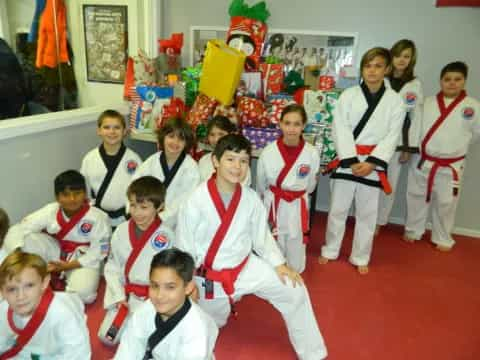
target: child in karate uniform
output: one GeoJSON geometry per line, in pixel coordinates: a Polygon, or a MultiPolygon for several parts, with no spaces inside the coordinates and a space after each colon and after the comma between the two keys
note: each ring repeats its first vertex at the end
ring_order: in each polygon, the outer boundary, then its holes
{"type": "Polygon", "coordinates": [[[165,187],[156,177],[146,176],[133,181],[128,188],[127,195],[129,200],[131,219],[119,225],[112,236],[110,253],[104,269],[104,274],[106,282],[106,288],[104,300],[104,306],[107,312],[98,334],[101,341],[109,345],[117,344],[128,315],[138,307],[148,297],[149,272],[150,262],[155,254],[170,247],[173,241],[173,232],[163,224],[158,215],[158,211],[164,206],[165,192],[165,187]]]}
{"type": "MultiPolygon", "coordinates": [[[[218,142],[223,136],[238,132],[236,127],[226,116],[217,115],[208,122],[207,129],[207,137],[209,145],[214,148],[218,142]]],[[[203,182],[209,179],[215,171],[212,160],[212,151],[202,156],[198,163],[201,179],[203,182]]],[[[242,180],[241,184],[245,186],[251,186],[251,173],[249,168],[246,177],[242,180]]]]}
{"type": "Polygon", "coordinates": [[[294,104],[288,106],[283,110],[279,126],[282,131],[282,137],[267,146],[262,152],[257,164],[257,191],[263,199],[266,207],[269,211],[271,223],[278,238],[278,244],[290,267],[300,273],[305,270],[307,233],[309,229],[309,194],[314,191],[317,183],[316,176],[319,170],[320,160],[317,148],[304,141],[302,135],[303,129],[307,121],[307,117],[303,106],[294,104]]]}
{"type": "Polygon", "coordinates": [[[462,62],[454,62],[447,65],[442,69],[440,79],[441,90],[436,96],[428,97],[425,101],[422,114],[420,152],[420,159],[415,169],[409,173],[407,193],[407,219],[405,229],[404,240],[411,242],[421,239],[424,234],[429,208],[432,212],[432,235],[431,240],[439,251],[448,251],[454,246],[455,242],[451,235],[454,223],[459,191],[465,164],[465,158],[468,152],[469,145],[480,137],[480,105],[479,101],[467,95],[465,89],[465,85],[468,73],[468,66],[462,62]]]}
{"type": "Polygon", "coordinates": [[[345,231],[345,225],[351,204],[355,203],[355,215],[356,219],[352,251],[349,259],[361,275],[369,272],[368,264],[370,260],[377,217],[380,191],[391,192],[386,173],[388,165],[398,143],[405,114],[401,98],[396,92],[384,86],[384,77],[388,71],[391,61],[389,50],[382,48],[373,48],[366,52],[361,61],[363,84],[349,88],[342,93],[335,109],[332,134],[338,157],[329,167],[335,169],[332,175],[332,189],[326,234],[326,243],[322,248],[321,256],[319,262],[323,264],[338,258],[345,231]]]}
{"type": "Polygon", "coordinates": [[[91,359],[91,351],[83,304],[76,294],[53,292],[49,286],[50,276],[47,271],[47,265],[39,256],[19,251],[15,251],[8,256],[0,266],[0,290],[5,300],[0,303],[0,360],[13,359],[53,359],[86,360],[91,359]]]}
{"type": "Polygon", "coordinates": [[[213,319],[194,302],[188,298],[196,288],[193,280],[194,262],[189,254],[174,248],[163,251],[154,256],[151,264],[150,273],[149,299],[138,308],[132,316],[121,339],[120,345],[114,359],[119,360],[143,359],[174,360],[214,360],[213,352],[218,333],[218,329],[213,319]]]}
{"type": "Polygon", "coordinates": [[[286,324],[291,342],[300,360],[318,360],[327,357],[327,352],[315,318],[308,293],[299,273],[287,266],[284,258],[270,232],[267,220],[267,213],[258,195],[250,188],[239,185],[249,166],[251,147],[247,139],[240,135],[230,134],[219,140],[212,157],[216,172],[216,176],[201,184],[181,207],[179,214],[176,239],[179,248],[190,253],[193,257],[198,270],[195,278],[199,292],[199,305],[213,317],[218,326],[224,326],[230,313],[234,311],[233,306],[243,295],[254,294],[271,303],[281,314],[286,324]]]}
{"type": "Polygon", "coordinates": [[[419,145],[419,130],[421,106],[423,103],[423,93],[422,84],[418,78],[414,76],[414,69],[417,57],[417,53],[415,45],[411,40],[403,39],[394,44],[390,51],[392,56],[392,69],[389,76],[385,80],[386,86],[390,87],[398,93],[402,98],[404,107],[407,113],[404,120],[400,138],[396,151],[389,163],[388,170],[388,179],[392,188],[392,193],[388,195],[384,193],[380,194],[379,208],[376,233],[380,232],[380,228],[388,223],[393,204],[395,199],[398,181],[402,167],[407,168],[409,172],[418,159],[419,145]]]}
{"type": "Polygon", "coordinates": [[[52,275],[52,284],[56,290],[64,290],[77,293],[85,303],[91,303],[95,300],[100,276],[100,266],[109,251],[109,247],[111,232],[110,220],[104,212],[90,205],[87,200],[85,178],[78,172],[74,170],[68,170],[58,175],[54,182],[54,188],[57,201],[49,204],[24,218],[21,223],[24,235],[23,251],[40,255],[48,264],[48,270],[52,275]]]}
{"type": "Polygon", "coordinates": [[[83,159],[80,172],[86,177],[87,189],[90,189],[92,204],[101,209],[109,215],[113,227],[117,226],[125,220],[125,206],[124,197],[128,186],[131,182],[136,170],[141,163],[141,159],[138,155],[123,144],[123,140],[127,132],[125,119],[121,114],[114,110],[106,110],[99,117],[97,123],[97,134],[102,140],[102,144],[97,148],[93,149],[85,155],[83,159]]]}
{"type": "Polygon", "coordinates": [[[136,179],[142,176],[150,175],[156,177],[165,185],[166,189],[165,207],[160,213],[160,217],[164,223],[172,228],[176,226],[178,207],[191,191],[193,191],[200,181],[200,176],[197,163],[193,159],[188,153],[193,144],[194,138],[191,127],[183,120],[178,118],[172,118],[158,132],[158,144],[160,151],[149,157],[138,169],[134,177],[136,179]]]}

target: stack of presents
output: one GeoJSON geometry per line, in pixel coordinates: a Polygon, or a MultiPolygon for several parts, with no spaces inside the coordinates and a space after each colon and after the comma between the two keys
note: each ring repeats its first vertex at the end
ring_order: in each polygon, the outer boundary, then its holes
{"type": "Polygon", "coordinates": [[[152,132],[161,127],[171,117],[184,116],[195,131],[200,142],[206,138],[206,125],[209,119],[217,115],[223,115],[229,118],[251,142],[254,149],[261,149],[280,136],[278,125],[283,108],[289,103],[296,102],[304,105],[308,116],[308,123],[305,129],[305,139],[318,147],[321,154],[322,164],[327,164],[335,155],[331,138],[332,115],[341,90],[334,87],[339,74],[328,74],[323,64],[311,64],[303,67],[303,71],[293,70],[273,55],[262,56],[267,30],[266,20],[270,16],[263,1],[249,8],[242,0],[234,0],[230,7],[230,26],[225,40],[215,39],[207,43],[202,62],[194,67],[181,68],[181,51],[183,44],[183,34],[173,34],[170,39],[159,40],[159,57],[150,59],[140,52],[137,57],[129,58],[124,96],[131,101],[130,128],[133,133],[152,132]]]}

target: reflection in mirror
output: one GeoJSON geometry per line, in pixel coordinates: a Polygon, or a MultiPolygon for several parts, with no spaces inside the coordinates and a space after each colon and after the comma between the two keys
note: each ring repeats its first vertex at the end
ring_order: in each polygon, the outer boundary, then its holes
{"type": "Polygon", "coordinates": [[[8,20],[8,32],[0,42],[0,120],[5,119],[64,110],[74,109],[78,107],[77,97],[78,93],[73,67],[73,54],[67,38],[67,12],[64,0],[6,0],[6,6],[0,7],[0,17],[5,24],[8,20]]]}

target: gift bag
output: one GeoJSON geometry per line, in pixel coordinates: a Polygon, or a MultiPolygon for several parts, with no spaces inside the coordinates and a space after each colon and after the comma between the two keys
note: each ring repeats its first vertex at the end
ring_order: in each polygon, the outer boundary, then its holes
{"type": "Polygon", "coordinates": [[[157,120],[157,129],[162,127],[169,119],[174,118],[182,118],[185,116],[186,108],[184,101],[180,98],[172,97],[169,102],[163,105],[161,116],[157,120]]]}
{"type": "Polygon", "coordinates": [[[201,92],[197,97],[192,107],[188,113],[187,118],[187,122],[191,125],[194,130],[201,124],[207,124],[208,120],[213,114],[216,107],[218,103],[215,99],[211,98],[201,92]]]}
{"type": "Polygon", "coordinates": [[[152,86],[157,82],[157,77],[155,63],[155,59],[150,58],[139,48],[137,56],[131,57],[128,58],[124,85],[124,97],[126,100],[130,100],[135,91],[134,87],[143,85],[152,86]]]}
{"type": "Polygon", "coordinates": [[[324,75],[319,77],[318,89],[326,91],[329,90],[333,89],[335,85],[335,80],[333,76],[328,76],[324,75]]]}
{"type": "Polygon", "coordinates": [[[267,105],[267,109],[265,114],[268,125],[269,126],[273,125],[277,125],[280,121],[281,115],[284,108],[289,104],[294,103],[293,101],[290,101],[286,99],[278,98],[279,99],[274,99],[270,101],[267,105]]]}
{"type": "Polygon", "coordinates": [[[135,131],[140,132],[155,132],[157,121],[161,117],[164,105],[169,103],[170,99],[173,95],[173,88],[167,88],[147,86],[136,86],[136,93],[132,100],[132,104],[130,114],[130,128],[135,131]]]}
{"type": "Polygon", "coordinates": [[[281,131],[277,128],[264,128],[246,127],[242,129],[242,134],[250,141],[253,150],[258,149],[262,149],[270,143],[274,141],[281,136],[281,131]]]}
{"type": "Polygon", "coordinates": [[[199,91],[211,98],[213,98],[225,105],[230,105],[233,101],[233,97],[239,84],[240,78],[243,71],[243,67],[245,60],[245,54],[240,51],[230,47],[220,40],[212,40],[207,43],[207,47],[204,58],[202,72],[200,79],[199,91]]]}
{"type": "Polygon", "coordinates": [[[271,64],[261,63],[260,66],[261,76],[262,74],[263,89],[265,97],[274,94],[278,94],[283,90],[284,72],[284,64],[271,64]]]}

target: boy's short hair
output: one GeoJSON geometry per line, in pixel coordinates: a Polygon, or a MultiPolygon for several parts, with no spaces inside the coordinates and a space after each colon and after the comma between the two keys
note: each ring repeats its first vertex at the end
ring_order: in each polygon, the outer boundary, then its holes
{"type": "Polygon", "coordinates": [[[193,274],[195,267],[194,261],[192,257],[189,253],[182,251],[176,248],[170,248],[172,249],[167,249],[156,254],[153,258],[151,262],[150,269],[150,276],[154,270],[158,268],[168,268],[173,269],[182,280],[186,283],[190,282],[193,278],[193,274]]]}
{"type": "Polygon", "coordinates": [[[8,215],[4,209],[2,208],[0,208],[0,248],[3,244],[3,240],[4,240],[10,226],[10,221],[8,215]]]}
{"type": "Polygon", "coordinates": [[[167,121],[163,127],[157,130],[157,134],[158,146],[160,150],[164,151],[164,140],[167,135],[171,133],[175,133],[179,137],[185,141],[185,147],[184,152],[188,153],[192,147],[194,142],[194,136],[193,131],[190,125],[184,120],[180,118],[172,118],[167,121]]]}
{"type": "Polygon", "coordinates": [[[251,153],[251,145],[249,141],[242,135],[238,134],[228,134],[220,139],[214,149],[213,154],[217,160],[220,160],[225,151],[232,151],[238,153],[245,150],[250,157],[251,153]]]}
{"type": "Polygon", "coordinates": [[[207,134],[210,134],[211,130],[215,127],[216,127],[228,133],[228,134],[237,132],[237,128],[235,124],[230,121],[231,120],[226,117],[221,115],[216,115],[218,116],[215,116],[208,122],[207,127],[207,134]]]}
{"type": "Polygon", "coordinates": [[[464,78],[467,79],[468,73],[468,67],[466,63],[459,61],[455,61],[444,66],[442,70],[441,71],[440,79],[442,79],[447,72],[457,72],[463,74],[464,78]]]}
{"type": "Polygon", "coordinates": [[[104,119],[107,118],[114,118],[118,119],[121,124],[122,124],[123,128],[126,128],[126,124],[125,117],[117,111],[111,109],[107,109],[101,113],[97,121],[97,126],[99,129],[102,125],[104,119]]]}
{"type": "Polygon", "coordinates": [[[307,123],[307,115],[305,110],[303,106],[295,103],[296,104],[290,104],[285,107],[282,111],[280,119],[283,120],[284,116],[289,113],[293,113],[291,112],[297,113],[301,116],[302,120],[302,123],[305,124],[307,123]]]}
{"type": "Polygon", "coordinates": [[[376,57],[382,57],[385,61],[387,67],[391,66],[392,58],[390,52],[388,49],[381,47],[375,47],[373,48],[368,50],[363,56],[361,60],[360,66],[360,70],[361,72],[366,65],[366,64],[373,60],[376,57]]]}
{"type": "Polygon", "coordinates": [[[134,195],[137,202],[141,202],[148,201],[153,203],[155,208],[158,208],[164,203],[166,194],[166,189],[163,183],[158,179],[152,176],[144,176],[137,179],[130,184],[127,190],[127,196],[129,199],[134,195]]]}
{"type": "Polygon", "coordinates": [[[58,196],[62,192],[69,190],[84,190],[86,193],[86,182],[84,176],[79,172],[75,170],[68,170],[61,173],[55,178],[54,183],[54,187],[55,195],[58,196]]]}
{"type": "Polygon", "coordinates": [[[40,276],[42,280],[48,275],[46,262],[38,255],[21,251],[22,250],[16,250],[6,257],[0,265],[0,288],[3,288],[6,282],[19,275],[24,269],[29,268],[33,268],[40,276]]]}

